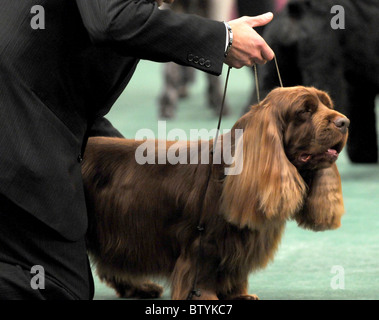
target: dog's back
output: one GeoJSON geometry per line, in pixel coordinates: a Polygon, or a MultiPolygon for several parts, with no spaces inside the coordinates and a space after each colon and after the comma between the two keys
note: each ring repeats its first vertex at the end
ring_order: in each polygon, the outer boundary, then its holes
{"type": "MultiPolygon", "coordinates": [[[[136,150],[143,142],[116,138],[103,138],[99,137],[89,139],[83,164],[83,176],[89,216],[89,229],[87,235],[88,250],[95,263],[99,256],[102,261],[106,261],[121,272],[126,270],[136,274],[149,274],[166,275],[172,272],[176,260],[179,255],[179,244],[172,239],[178,239],[178,224],[188,225],[192,224],[196,225],[196,221],[186,222],[186,218],[196,220],[193,215],[184,216],[186,212],[200,212],[192,207],[198,202],[193,200],[198,198],[202,190],[195,186],[195,182],[205,178],[205,166],[200,165],[162,164],[151,165],[147,164],[142,166],[136,161],[136,150]]],[[[189,235],[183,234],[179,237],[189,237],[189,235]]]]}

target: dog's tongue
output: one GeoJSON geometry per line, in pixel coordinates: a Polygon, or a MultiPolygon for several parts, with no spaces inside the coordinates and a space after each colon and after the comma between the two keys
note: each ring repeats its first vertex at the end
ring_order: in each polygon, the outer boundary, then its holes
{"type": "Polygon", "coordinates": [[[328,149],[327,152],[328,155],[332,157],[338,157],[338,155],[339,155],[337,151],[333,149],[328,149]]]}
{"type": "Polygon", "coordinates": [[[315,154],[317,155],[305,154],[305,153],[300,156],[300,160],[303,162],[308,162],[312,157],[315,161],[316,160],[328,159],[332,161],[338,160],[337,159],[339,155],[338,152],[334,149],[328,149],[325,153],[315,154]]]}

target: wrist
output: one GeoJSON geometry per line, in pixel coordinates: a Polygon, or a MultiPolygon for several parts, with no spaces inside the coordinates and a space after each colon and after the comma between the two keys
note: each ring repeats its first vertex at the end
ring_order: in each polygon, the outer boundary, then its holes
{"type": "Polygon", "coordinates": [[[226,28],[226,45],[225,49],[224,56],[227,57],[229,53],[233,43],[233,33],[232,29],[228,23],[226,22],[224,22],[224,24],[226,28]]]}

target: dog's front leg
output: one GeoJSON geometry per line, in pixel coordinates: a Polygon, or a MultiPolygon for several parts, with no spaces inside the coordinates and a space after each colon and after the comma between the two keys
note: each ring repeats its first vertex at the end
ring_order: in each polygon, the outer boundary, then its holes
{"type": "Polygon", "coordinates": [[[243,281],[240,285],[235,286],[235,287],[232,291],[225,295],[219,295],[220,300],[259,300],[258,296],[254,294],[249,294],[248,291],[248,280],[245,280],[247,281],[243,281]]]}
{"type": "Polygon", "coordinates": [[[202,290],[200,286],[198,290],[197,288],[197,294],[192,294],[191,300],[219,300],[217,295],[214,291],[203,289],[202,290]]]}
{"type": "MultiPolygon", "coordinates": [[[[171,285],[171,298],[174,300],[185,300],[189,297],[192,290],[196,274],[196,269],[195,262],[188,258],[181,255],[178,259],[175,266],[174,270],[172,274],[171,285]]],[[[198,294],[191,294],[191,300],[218,300],[216,292],[210,289],[206,288],[199,282],[197,285],[198,294]]]]}
{"type": "Polygon", "coordinates": [[[187,287],[187,290],[178,291],[178,287],[173,287],[172,290],[172,299],[175,300],[188,300],[186,299],[195,300],[219,300],[218,296],[217,296],[216,292],[212,291],[213,290],[202,289],[201,286],[196,290],[196,293],[191,293],[191,287],[187,287]]]}

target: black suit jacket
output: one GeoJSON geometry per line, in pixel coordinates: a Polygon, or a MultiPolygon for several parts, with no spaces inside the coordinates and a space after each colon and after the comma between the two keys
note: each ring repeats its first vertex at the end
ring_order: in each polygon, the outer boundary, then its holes
{"type": "Polygon", "coordinates": [[[176,14],[158,9],[155,2],[140,0],[42,0],[37,2],[45,8],[45,29],[34,30],[30,23],[34,15],[30,9],[37,3],[33,0],[1,0],[0,16],[0,193],[57,231],[68,240],[77,240],[85,234],[87,221],[80,165],[88,127],[98,118],[105,115],[128,83],[140,58],[158,61],[174,61],[180,64],[193,66],[204,71],[215,74],[221,74],[225,41],[225,26],[220,22],[208,21],[200,17],[176,14]]]}

